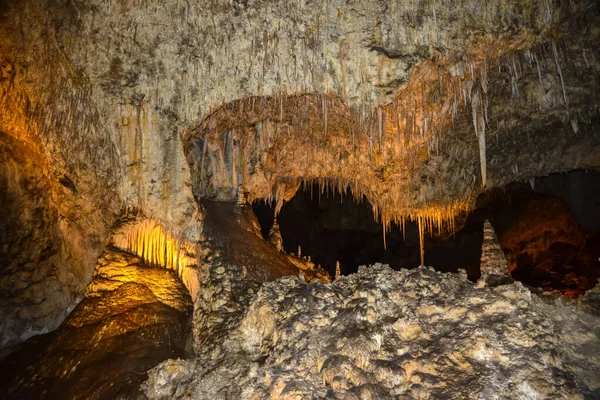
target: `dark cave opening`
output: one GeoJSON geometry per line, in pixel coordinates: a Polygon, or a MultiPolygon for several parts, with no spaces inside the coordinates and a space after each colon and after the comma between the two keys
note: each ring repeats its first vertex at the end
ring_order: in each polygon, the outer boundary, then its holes
{"type": "MultiPolygon", "coordinates": [[[[574,297],[593,287],[600,275],[600,172],[577,170],[510,184],[483,194],[478,198],[475,211],[457,221],[461,228],[453,233],[425,234],[425,264],[443,272],[455,272],[461,268],[465,269],[470,280],[476,281],[479,277],[483,222],[490,219],[505,253],[512,277],[529,286],[537,287],[574,297]]],[[[406,223],[404,234],[398,226],[392,225],[386,235],[386,245],[384,249],[382,225],[375,221],[370,203],[365,197],[358,203],[350,193],[342,194],[335,192],[323,193],[316,185],[298,191],[290,201],[284,204],[277,218],[285,252],[310,256],[313,263],[319,264],[333,276],[339,260],[342,275],[354,273],[359,266],[379,262],[390,265],[394,269],[417,267],[420,263],[418,230],[415,223],[406,223]]],[[[259,220],[263,236],[267,239],[273,222],[274,205],[263,202],[254,202],[253,209],[259,220]]]]}
{"type": "Polygon", "coordinates": [[[560,293],[568,297],[575,297],[594,287],[600,277],[600,173],[596,171],[576,170],[566,173],[557,173],[523,182],[512,183],[502,188],[486,192],[478,198],[476,208],[469,216],[467,224],[480,225],[487,217],[492,222],[508,262],[508,267],[514,279],[530,286],[560,293]]]}
{"type": "MultiPolygon", "coordinates": [[[[300,189],[290,201],[284,204],[277,218],[285,252],[297,254],[300,249],[302,256],[310,256],[313,263],[320,265],[333,276],[339,260],[341,275],[355,273],[360,265],[367,265],[379,262],[386,264],[395,269],[403,268],[408,269],[417,267],[420,263],[419,238],[417,223],[407,223],[403,232],[398,225],[392,224],[386,234],[386,241],[384,247],[383,225],[375,220],[371,205],[365,197],[358,203],[350,192],[342,194],[338,192],[321,193],[319,187],[315,185],[306,189],[300,189]]],[[[425,239],[425,256],[426,264],[442,272],[455,272],[460,268],[466,268],[470,279],[477,279],[482,238],[480,227],[465,230],[454,235],[446,234],[439,237],[427,235],[425,239]]],[[[254,202],[253,208],[261,226],[263,237],[267,240],[274,218],[274,205],[263,202],[254,202]]]]}

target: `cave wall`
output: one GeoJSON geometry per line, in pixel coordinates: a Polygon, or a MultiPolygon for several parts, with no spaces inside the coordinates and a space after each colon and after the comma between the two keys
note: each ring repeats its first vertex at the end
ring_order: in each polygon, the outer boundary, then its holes
{"type": "Polygon", "coordinates": [[[23,340],[32,335],[54,329],[61,323],[67,313],[82,298],[77,295],[82,293],[91,278],[91,269],[103,248],[108,229],[106,218],[112,217],[98,213],[94,206],[99,200],[84,186],[77,187],[66,175],[56,176],[43,154],[4,133],[0,133],[0,210],[0,295],[1,301],[0,347],[10,346],[23,340]]]}
{"type": "Polygon", "coordinates": [[[600,173],[594,170],[579,170],[564,174],[557,174],[535,179],[533,183],[536,192],[558,197],[566,203],[580,225],[587,230],[596,230],[600,225],[600,215],[597,211],[600,207],[600,173]]]}
{"type": "MultiPolygon", "coordinates": [[[[330,179],[368,195],[384,218],[395,219],[404,214],[438,220],[469,208],[480,187],[581,166],[598,166],[597,104],[598,8],[594,1],[557,5],[546,0],[478,2],[369,1],[365,2],[212,1],[204,4],[186,1],[72,1],[8,0],[0,4],[0,130],[17,146],[34,149],[47,179],[32,171],[39,183],[23,201],[39,193],[40,209],[54,216],[31,237],[61,247],[57,271],[77,271],[76,284],[69,284],[68,298],[75,298],[91,275],[93,266],[120,211],[135,207],[175,237],[197,242],[202,214],[193,196],[232,199],[239,184],[249,185],[251,198],[290,199],[302,178],[330,179]],[[216,161],[207,169],[193,148],[201,137],[216,161]],[[273,134],[259,152],[252,153],[249,146],[269,123],[273,134]],[[227,134],[237,154],[252,155],[256,160],[223,157],[227,134]],[[264,112],[250,118],[241,109],[257,99],[264,112]],[[293,101],[304,93],[309,97],[310,115],[305,115],[293,101]],[[208,172],[213,179],[207,187],[199,175],[208,172]],[[486,156],[485,137],[491,145],[486,156]],[[293,121],[307,119],[308,125],[293,121]]],[[[16,185],[8,161],[1,165],[10,187],[16,185]]],[[[63,313],[67,301],[62,301],[48,312],[63,313]]]]}

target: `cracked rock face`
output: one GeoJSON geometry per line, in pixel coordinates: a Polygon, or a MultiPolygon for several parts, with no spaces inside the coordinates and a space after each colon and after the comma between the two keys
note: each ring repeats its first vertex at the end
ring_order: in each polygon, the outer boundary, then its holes
{"type": "Polygon", "coordinates": [[[264,284],[250,302],[235,330],[218,333],[220,346],[207,352],[197,346],[195,361],[169,360],[152,370],[143,389],[149,398],[183,398],[187,396],[218,399],[239,398],[256,399],[279,398],[367,399],[384,398],[591,398],[600,395],[600,383],[597,378],[600,371],[599,318],[594,290],[578,302],[568,302],[556,297],[539,297],[518,283],[493,287],[478,288],[468,281],[465,274],[441,274],[429,268],[395,271],[381,264],[360,268],[357,274],[343,277],[330,284],[315,282],[308,284],[291,277],[264,284]]]}

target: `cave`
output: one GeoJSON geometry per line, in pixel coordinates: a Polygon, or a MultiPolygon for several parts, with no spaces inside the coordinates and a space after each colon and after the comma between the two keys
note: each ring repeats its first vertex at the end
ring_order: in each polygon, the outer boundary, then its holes
{"type": "Polygon", "coordinates": [[[556,398],[591,399],[600,397],[600,47],[600,4],[592,0],[343,1],[235,0],[190,1],[76,0],[0,0],[0,397],[8,399],[271,399],[556,398]]]}
{"type": "MultiPolygon", "coordinates": [[[[414,246],[406,245],[399,226],[391,225],[384,239],[382,224],[375,221],[371,205],[365,197],[358,203],[350,193],[322,193],[315,184],[310,187],[298,191],[291,200],[285,203],[277,216],[277,223],[280,231],[284,252],[310,258],[313,263],[322,267],[332,276],[336,274],[336,266],[339,262],[340,274],[345,275],[355,273],[360,265],[368,265],[377,262],[385,262],[393,268],[400,268],[400,258],[413,258],[411,267],[417,267],[419,254],[418,235],[414,226],[409,226],[409,240],[417,243],[415,252],[414,246]]],[[[258,218],[264,239],[268,240],[273,226],[275,205],[264,202],[255,202],[253,209],[258,218]]]]}
{"type": "Polygon", "coordinates": [[[598,217],[598,190],[600,186],[600,175],[597,171],[573,170],[565,173],[557,173],[531,179],[526,182],[515,182],[504,187],[481,195],[477,203],[476,209],[469,215],[466,225],[480,224],[484,219],[488,218],[493,221],[499,241],[508,260],[508,268],[514,278],[529,286],[555,292],[570,297],[576,297],[595,286],[600,272],[600,249],[598,245],[598,236],[600,232],[600,221],[598,217]]]}

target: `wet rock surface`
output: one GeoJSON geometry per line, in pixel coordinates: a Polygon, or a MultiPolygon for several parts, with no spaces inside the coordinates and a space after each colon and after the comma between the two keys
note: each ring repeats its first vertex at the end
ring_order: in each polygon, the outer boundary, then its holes
{"type": "Polygon", "coordinates": [[[34,337],[23,343],[0,363],[0,389],[3,398],[18,399],[49,398],[76,399],[138,398],[139,394],[139,385],[147,378],[146,371],[165,359],[187,356],[186,343],[190,332],[191,300],[186,290],[173,272],[162,268],[152,268],[145,265],[138,258],[111,247],[103,255],[98,262],[92,283],[87,287],[85,299],[80,303],[57,330],[49,334],[34,337]]]}
{"type": "Polygon", "coordinates": [[[316,281],[308,284],[294,277],[287,277],[263,284],[244,311],[237,328],[229,331],[211,331],[211,338],[221,344],[206,351],[197,346],[195,360],[168,360],[151,371],[143,390],[149,398],[267,399],[274,398],[370,399],[381,398],[596,398],[600,393],[600,321],[596,291],[577,301],[568,301],[553,295],[534,294],[518,283],[493,287],[478,287],[467,280],[464,273],[444,274],[422,267],[415,270],[394,271],[383,264],[360,268],[358,274],[342,277],[329,285],[316,281]]]}

